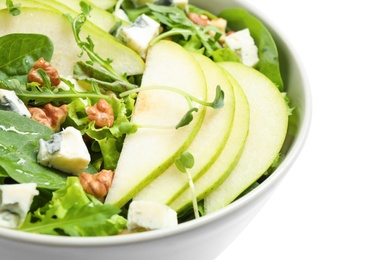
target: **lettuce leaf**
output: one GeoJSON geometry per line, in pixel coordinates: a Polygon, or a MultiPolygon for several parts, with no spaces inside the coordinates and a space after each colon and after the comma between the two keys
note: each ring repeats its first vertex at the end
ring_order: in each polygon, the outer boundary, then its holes
{"type": "Polygon", "coordinates": [[[19,229],[23,231],[43,234],[56,235],[79,236],[107,236],[117,234],[126,227],[127,220],[123,217],[119,215],[120,209],[112,205],[104,204],[89,194],[85,193],[79,181],[78,177],[69,177],[65,187],[54,192],[52,199],[48,204],[32,213],[30,212],[19,229]]]}
{"type": "MultiPolygon", "coordinates": [[[[79,130],[91,140],[91,150],[95,153],[94,158],[99,161],[102,159],[103,163],[99,163],[103,168],[112,170],[115,169],[118,161],[124,138],[127,133],[122,126],[130,124],[130,117],[134,107],[134,99],[130,96],[126,96],[121,99],[119,99],[113,96],[107,100],[107,101],[113,109],[115,120],[113,126],[109,127],[96,128],[93,122],[88,122],[88,115],[85,113],[87,106],[92,106],[99,100],[95,99],[76,99],[67,106],[68,110],[68,117],[64,124],[73,126],[79,130]]],[[[92,162],[96,167],[96,163],[92,162]]]]}

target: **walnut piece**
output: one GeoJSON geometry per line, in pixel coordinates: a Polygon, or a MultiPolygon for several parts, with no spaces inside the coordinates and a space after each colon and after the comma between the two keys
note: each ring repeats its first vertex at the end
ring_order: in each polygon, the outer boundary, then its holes
{"type": "Polygon", "coordinates": [[[40,58],[34,63],[33,68],[29,71],[28,76],[28,80],[31,82],[38,82],[42,87],[43,83],[43,82],[37,71],[40,68],[44,70],[50,79],[51,85],[54,86],[58,86],[61,82],[61,80],[58,71],[54,68],[52,67],[50,63],[46,61],[42,58],[40,58]]]}
{"type": "Polygon", "coordinates": [[[36,121],[51,128],[53,131],[57,132],[59,131],[62,124],[65,120],[67,115],[67,109],[66,105],[63,105],[59,107],[53,106],[53,105],[49,103],[47,104],[46,104],[42,107],[29,107],[28,109],[31,114],[31,117],[36,121]]]}
{"type": "Polygon", "coordinates": [[[102,198],[107,195],[109,189],[112,183],[114,172],[110,170],[106,170],[104,169],[98,173],[94,174],[90,174],[85,172],[82,172],[79,177],[80,182],[85,192],[86,192],[92,195],[97,198],[102,198]]]}
{"type": "Polygon", "coordinates": [[[188,13],[187,16],[191,21],[198,25],[205,27],[209,25],[209,19],[208,17],[204,15],[200,15],[195,13],[188,13]]]}
{"type": "Polygon", "coordinates": [[[108,102],[104,99],[100,99],[94,106],[88,107],[87,106],[86,112],[88,116],[88,121],[91,122],[95,122],[95,126],[99,128],[106,127],[104,126],[111,127],[114,123],[114,113],[112,108],[108,102]]]}
{"type": "MultiPolygon", "coordinates": [[[[222,18],[215,18],[210,20],[206,15],[201,15],[194,13],[188,13],[187,16],[192,22],[203,27],[211,26],[215,26],[222,34],[218,40],[222,45],[225,41],[225,37],[227,24],[227,20],[226,20],[222,18]]],[[[208,33],[211,37],[215,37],[216,33],[214,30],[209,30],[208,33]]]]}

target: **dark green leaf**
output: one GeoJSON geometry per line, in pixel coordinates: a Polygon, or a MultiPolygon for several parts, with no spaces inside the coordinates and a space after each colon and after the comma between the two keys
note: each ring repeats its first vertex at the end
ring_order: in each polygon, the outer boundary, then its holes
{"type": "Polygon", "coordinates": [[[110,73],[95,66],[79,61],[74,66],[73,75],[75,79],[80,80],[84,80],[88,82],[92,82],[93,81],[97,83],[103,89],[112,91],[118,94],[136,87],[136,85],[132,84],[126,80],[119,80],[110,73]]]}
{"type": "Polygon", "coordinates": [[[13,179],[18,182],[23,183],[33,182],[37,183],[38,187],[49,189],[57,189],[63,187],[66,179],[66,175],[58,171],[42,166],[36,162],[36,157],[39,146],[39,139],[49,140],[53,133],[51,129],[28,118],[24,117],[12,112],[0,110],[0,167],[13,179]]]}
{"type": "Polygon", "coordinates": [[[27,83],[27,76],[34,63],[41,57],[50,62],[53,52],[53,43],[47,36],[38,34],[26,34],[16,33],[14,34],[10,34],[0,37],[0,81],[8,82],[5,79],[16,79],[23,83],[27,83]]]}

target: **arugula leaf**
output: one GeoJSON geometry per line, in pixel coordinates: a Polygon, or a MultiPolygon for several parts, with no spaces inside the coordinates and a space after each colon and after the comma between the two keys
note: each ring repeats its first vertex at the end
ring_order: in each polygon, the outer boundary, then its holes
{"type": "Polygon", "coordinates": [[[78,80],[83,80],[91,83],[96,82],[99,86],[106,90],[112,91],[118,94],[124,91],[131,89],[138,87],[137,86],[124,79],[119,79],[111,74],[105,71],[87,63],[79,61],[74,66],[73,74],[74,78],[78,80]]]}
{"type": "Polygon", "coordinates": [[[94,73],[100,77],[94,80],[100,85],[102,82],[99,80],[103,74],[110,79],[109,81],[110,83],[114,82],[118,85],[124,87],[120,92],[132,89],[136,87],[135,85],[129,83],[126,75],[120,75],[111,65],[112,59],[108,58],[104,59],[99,54],[95,52],[93,41],[89,35],[84,42],[80,37],[81,28],[87,20],[88,13],[90,9],[84,7],[83,11],[87,13],[81,13],[74,18],[69,15],[67,16],[72,26],[73,33],[77,44],[82,50],[80,56],[85,52],[91,60],[87,62],[91,65],[89,67],[82,63],[79,63],[79,67],[81,64],[82,66],[78,71],[76,70],[78,76],[83,75],[79,72],[87,72],[87,74],[94,73]],[[91,66],[95,64],[101,67],[99,71],[98,71],[91,66]]]}
{"type": "Polygon", "coordinates": [[[27,76],[34,63],[41,57],[48,61],[50,61],[52,57],[54,48],[51,39],[44,35],[38,34],[30,34],[17,33],[13,34],[10,34],[0,37],[0,80],[6,84],[11,79],[16,79],[22,83],[28,83],[27,76]]]}
{"type": "Polygon", "coordinates": [[[4,111],[0,110],[0,169],[1,175],[6,174],[14,180],[20,183],[36,182],[38,187],[53,190],[63,187],[65,184],[66,174],[56,170],[42,166],[36,162],[36,153],[39,148],[39,139],[49,140],[54,132],[51,129],[35,121],[10,111],[4,111]]]}
{"type": "MultiPolygon", "coordinates": [[[[146,4],[150,9],[152,14],[156,20],[166,26],[166,31],[155,38],[151,44],[163,38],[174,35],[180,35],[186,40],[188,40],[190,35],[195,36],[200,43],[202,48],[204,48],[205,54],[207,56],[211,56],[214,51],[222,47],[218,41],[218,37],[211,36],[208,32],[211,30],[216,32],[216,35],[220,35],[221,33],[216,27],[212,26],[205,27],[197,25],[190,20],[183,9],[179,7],[165,6],[148,3],[146,4]]],[[[183,48],[187,46],[179,41],[177,42],[182,44],[183,48]]]]}
{"type": "Polygon", "coordinates": [[[109,99],[109,96],[101,93],[97,85],[92,84],[92,90],[80,92],[76,90],[75,86],[69,82],[68,83],[69,89],[60,88],[52,87],[49,83],[49,86],[45,85],[46,86],[41,87],[35,84],[24,84],[16,80],[9,80],[7,86],[4,82],[0,81],[0,88],[11,90],[15,91],[16,95],[26,104],[36,106],[40,106],[45,104],[50,103],[57,106],[63,104],[67,104],[71,102],[76,99],[82,98],[101,99],[109,99]]]}
{"type": "Polygon", "coordinates": [[[126,219],[118,215],[120,213],[120,209],[112,205],[106,204],[102,204],[100,201],[85,193],[77,177],[69,177],[66,185],[63,189],[53,192],[53,197],[51,201],[43,207],[33,213],[29,213],[19,230],[37,233],[55,235],[82,236],[105,236],[117,234],[126,227],[126,219]]]}

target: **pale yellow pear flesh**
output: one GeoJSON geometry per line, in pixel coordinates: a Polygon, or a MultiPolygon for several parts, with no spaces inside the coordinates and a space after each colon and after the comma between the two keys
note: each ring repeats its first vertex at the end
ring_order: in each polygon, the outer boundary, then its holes
{"type": "MultiPolygon", "coordinates": [[[[201,127],[194,140],[187,149],[195,158],[195,165],[189,170],[193,180],[200,178],[215,161],[223,149],[230,133],[234,116],[235,104],[235,99],[233,90],[229,80],[225,76],[224,71],[210,59],[200,54],[192,53],[194,57],[199,63],[206,78],[208,99],[210,102],[214,98],[218,84],[224,92],[224,106],[219,109],[207,108],[205,117],[201,127]]],[[[134,200],[143,200],[160,202],[168,205],[188,187],[188,180],[187,175],[179,171],[174,164],[149,185],[139,192],[134,198],[134,200]]]]}
{"type": "Polygon", "coordinates": [[[115,0],[88,0],[87,2],[91,3],[102,9],[107,10],[114,7],[115,6],[117,1],[115,0]]]}
{"type": "MultiPolygon", "coordinates": [[[[243,150],[248,133],[249,125],[249,105],[245,94],[240,86],[227,72],[225,75],[230,81],[233,87],[235,98],[235,106],[234,117],[230,134],[224,147],[220,155],[206,173],[199,178],[194,184],[197,198],[198,201],[202,200],[222,183],[229,175],[236,165],[240,157],[243,150]]],[[[177,212],[184,212],[192,207],[192,191],[188,188],[179,195],[169,206],[177,212]]]]}
{"type": "MultiPolygon", "coordinates": [[[[199,111],[195,113],[193,121],[188,125],[178,129],[173,128],[188,110],[188,103],[182,96],[170,91],[153,89],[155,90],[144,90],[139,93],[131,121],[141,126],[136,133],[128,135],[125,139],[114,177],[112,185],[104,202],[121,207],[166,170],[182,152],[188,147],[195,137],[202,123],[205,113],[204,107],[199,107],[199,111]],[[150,127],[150,125],[164,127],[172,126],[169,128],[162,128],[150,127]]],[[[206,100],[206,82],[200,66],[194,58],[178,44],[168,41],[160,41],[149,49],[146,59],[146,67],[141,86],[141,90],[148,87],[165,86],[180,89],[202,100],[206,100]]]]}
{"type": "MultiPolygon", "coordinates": [[[[1,23],[0,30],[0,36],[13,33],[28,33],[43,34],[49,37],[53,41],[54,51],[51,63],[59,72],[61,76],[65,77],[73,74],[73,66],[77,61],[88,59],[85,53],[82,58],[77,57],[81,54],[81,49],[77,46],[70,23],[67,18],[63,13],[53,9],[33,7],[20,7],[21,13],[17,16],[10,15],[6,9],[0,10],[0,19],[1,23]]],[[[87,35],[90,35],[95,45],[95,51],[104,58],[110,58],[114,60],[112,65],[116,71],[122,74],[126,73],[129,75],[135,75],[143,73],[145,66],[144,62],[141,57],[132,50],[119,42],[112,36],[89,22],[87,22],[82,28],[80,35],[83,41],[87,35]]]]}
{"type": "MultiPolygon", "coordinates": [[[[74,16],[82,12],[80,4],[81,0],[69,0],[65,1],[57,0],[18,0],[17,3],[24,7],[44,8],[58,11],[64,14],[68,14],[74,16]]],[[[124,25],[129,25],[129,23],[120,19],[116,17],[111,13],[97,6],[93,3],[88,1],[83,1],[88,4],[91,8],[90,14],[88,18],[92,23],[101,29],[106,32],[110,32],[111,29],[116,26],[117,23],[120,22],[124,25]]],[[[4,0],[4,4],[0,2],[0,9],[6,9],[6,5],[4,0]]]]}
{"type": "MultiPolygon", "coordinates": [[[[89,1],[84,1],[91,7],[90,16],[87,18],[93,23],[104,31],[109,32],[115,26],[117,22],[122,22],[122,25],[128,25],[128,23],[116,17],[111,13],[97,6],[93,3],[89,1]]],[[[49,4],[54,6],[59,5],[63,5],[71,9],[76,13],[81,13],[82,11],[80,4],[81,0],[53,0],[49,1],[45,0],[38,0],[43,1],[52,2],[49,4]]]]}
{"type": "Polygon", "coordinates": [[[205,213],[208,214],[224,207],[229,204],[235,199],[247,188],[261,177],[267,170],[278,155],[285,139],[288,123],[288,109],[283,97],[277,88],[269,79],[259,72],[254,69],[235,62],[224,62],[218,64],[232,75],[244,91],[248,100],[250,109],[250,120],[249,131],[245,146],[240,159],[236,166],[224,182],[216,189],[204,199],[204,205],[205,213]]]}

